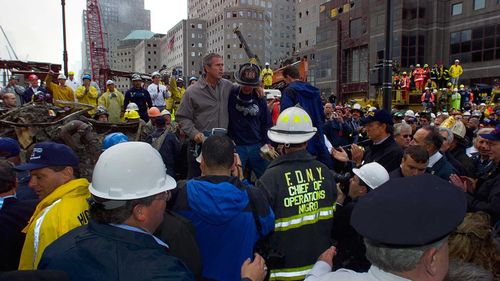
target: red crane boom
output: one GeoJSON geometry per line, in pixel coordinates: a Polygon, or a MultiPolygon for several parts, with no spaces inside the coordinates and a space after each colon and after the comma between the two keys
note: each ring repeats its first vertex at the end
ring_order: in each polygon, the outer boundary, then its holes
{"type": "Polygon", "coordinates": [[[87,0],[87,8],[86,12],[87,22],[87,39],[89,43],[90,65],[93,79],[97,82],[101,89],[105,89],[105,83],[107,79],[106,71],[101,73],[100,69],[109,69],[107,58],[107,51],[104,40],[100,10],[98,0],[87,0]]]}

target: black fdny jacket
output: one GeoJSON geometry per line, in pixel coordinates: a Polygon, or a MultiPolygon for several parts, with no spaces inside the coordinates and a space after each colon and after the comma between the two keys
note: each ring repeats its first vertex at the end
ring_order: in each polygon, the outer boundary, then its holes
{"type": "Polygon", "coordinates": [[[267,263],[270,270],[270,279],[279,279],[296,278],[292,280],[304,279],[308,270],[312,268],[318,257],[325,249],[332,245],[332,220],[335,209],[336,187],[332,172],[322,163],[318,161],[305,150],[281,156],[272,162],[257,183],[257,187],[265,193],[275,214],[275,232],[269,237],[267,245],[267,263]]]}

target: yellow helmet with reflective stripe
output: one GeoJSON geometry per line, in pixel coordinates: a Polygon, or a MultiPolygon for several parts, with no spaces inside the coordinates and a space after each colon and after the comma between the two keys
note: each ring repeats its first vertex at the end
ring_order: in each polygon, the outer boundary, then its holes
{"type": "Polygon", "coordinates": [[[306,142],[316,134],[317,128],[313,127],[311,119],[305,110],[299,107],[291,107],[284,110],[279,116],[276,125],[269,129],[268,134],[269,139],[277,143],[290,144],[297,144],[306,142]]]}

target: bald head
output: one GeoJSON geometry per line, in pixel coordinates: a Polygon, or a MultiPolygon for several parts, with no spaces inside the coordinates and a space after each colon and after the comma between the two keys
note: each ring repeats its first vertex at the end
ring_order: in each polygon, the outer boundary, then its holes
{"type": "Polygon", "coordinates": [[[16,99],[15,94],[11,93],[4,93],[2,96],[3,101],[6,108],[9,108],[16,107],[16,99]]]}

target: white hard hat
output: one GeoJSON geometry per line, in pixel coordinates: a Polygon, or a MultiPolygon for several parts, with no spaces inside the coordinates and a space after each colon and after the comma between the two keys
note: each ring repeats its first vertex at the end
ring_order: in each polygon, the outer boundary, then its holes
{"type": "Polygon", "coordinates": [[[368,112],[376,111],[378,109],[375,107],[370,107],[368,110],[368,112]]]}
{"type": "Polygon", "coordinates": [[[157,76],[161,77],[160,73],[157,71],[156,71],[152,73],[151,76],[153,79],[156,75],[157,76]]]}
{"type": "Polygon", "coordinates": [[[60,80],[58,79],[66,80],[67,79],[65,75],[61,73],[61,74],[58,75],[57,79],[60,80]]]}
{"type": "Polygon", "coordinates": [[[437,89],[433,89],[433,93],[437,93],[439,91],[437,89]]]}
{"type": "Polygon", "coordinates": [[[413,116],[417,117],[421,116],[420,115],[418,112],[413,116]]]}
{"type": "Polygon", "coordinates": [[[405,116],[411,117],[415,117],[415,114],[413,110],[408,110],[405,112],[405,116]]]}
{"type": "Polygon", "coordinates": [[[99,158],[95,166],[93,173],[92,182],[89,186],[89,190],[92,195],[105,199],[116,200],[130,200],[144,198],[176,188],[176,182],[173,178],[166,174],[166,169],[161,156],[158,151],[149,144],[142,142],[124,142],[115,145],[104,151],[99,158]]]}
{"type": "Polygon", "coordinates": [[[268,66],[270,65],[269,62],[266,62],[265,65],[268,66]]]}
{"type": "Polygon", "coordinates": [[[106,82],[106,86],[107,85],[115,84],[113,80],[107,80],[106,82]]]}
{"type": "Polygon", "coordinates": [[[136,103],[132,103],[132,102],[128,104],[126,109],[127,113],[129,111],[139,111],[139,109],[136,103]]]}
{"type": "Polygon", "coordinates": [[[460,62],[459,59],[456,59],[455,62],[460,62]]]}
{"type": "Polygon", "coordinates": [[[361,110],[361,105],[359,103],[355,103],[352,107],[353,110],[361,110]]]}
{"type": "Polygon", "coordinates": [[[433,113],[431,113],[431,118],[434,119],[436,118],[436,115],[433,113]]]}
{"type": "Polygon", "coordinates": [[[463,116],[471,116],[471,115],[470,111],[465,111],[463,114],[463,116]]]}
{"type": "Polygon", "coordinates": [[[356,167],[351,171],[355,174],[365,183],[372,189],[375,189],[389,180],[389,175],[387,171],[383,166],[376,162],[372,162],[364,165],[358,169],[356,167]]]}
{"type": "Polygon", "coordinates": [[[163,109],[161,112],[161,116],[170,115],[171,115],[170,111],[166,110],[168,109],[163,109]]]}
{"type": "Polygon", "coordinates": [[[458,88],[454,88],[453,90],[454,92],[458,92],[458,88]]]}
{"type": "Polygon", "coordinates": [[[306,142],[316,134],[317,128],[313,127],[311,119],[307,112],[301,108],[297,107],[290,107],[281,112],[278,118],[276,125],[268,130],[268,138],[277,143],[290,144],[297,144],[306,142]]]}
{"type": "Polygon", "coordinates": [[[459,120],[457,120],[453,126],[449,129],[453,132],[453,134],[462,138],[464,138],[466,134],[466,128],[463,122],[459,120]]]}

